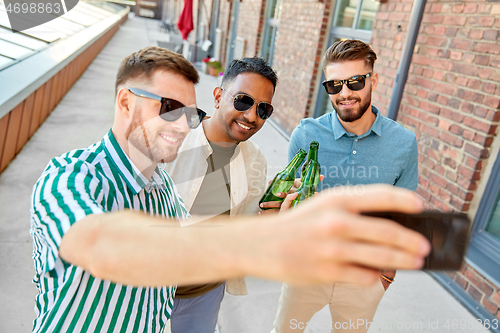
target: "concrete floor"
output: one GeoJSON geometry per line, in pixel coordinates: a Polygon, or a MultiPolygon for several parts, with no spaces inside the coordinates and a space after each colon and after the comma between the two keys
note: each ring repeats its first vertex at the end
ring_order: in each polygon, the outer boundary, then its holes
{"type": "MultiPolygon", "coordinates": [[[[0,333],[9,332],[26,333],[31,331],[34,314],[34,300],[37,290],[31,281],[34,274],[33,262],[31,258],[32,246],[29,231],[29,207],[32,187],[50,159],[75,148],[85,147],[101,139],[111,126],[113,119],[113,94],[116,71],[121,60],[130,53],[149,45],[157,45],[157,41],[170,42],[176,38],[157,31],[158,22],[145,19],[132,18],[125,23],[97,57],[15,159],[0,176],[0,333]]],[[[457,301],[426,274],[421,272],[399,272],[395,283],[390,287],[381,303],[370,332],[445,332],[446,321],[461,320],[471,323],[475,319],[457,301]],[[409,324],[414,324],[411,329],[398,329],[409,324]]],[[[281,283],[248,277],[249,296],[240,297],[226,295],[222,305],[219,322],[221,333],[257,333],[270,331],[276,310],[281,283]]],[[[287,164],[287,140],[269,121],[253,139],[264,151],[269,165],[269,178],[287,164]]],[[[201,73],[201,83],[196,87],[198,106],[211,114],[213,107],[212,89],[218,84],[217,79],[201,73]]],[[[306,332],[328,332],[330,325],[329,311],[325,308],[314,316],[306,332]]],[[[487,332],[487,329],[459,330],[464,333],[487,332]]]]}

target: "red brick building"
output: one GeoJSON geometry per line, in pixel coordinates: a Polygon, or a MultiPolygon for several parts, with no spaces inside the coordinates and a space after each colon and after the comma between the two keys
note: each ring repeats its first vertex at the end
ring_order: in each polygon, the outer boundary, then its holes
{"type": "MultiPolygon", "coordinates": [[[[470,247],[463,270],[452,274],[435,274],[436,278],[478,317],[500,319],[500,136],[498,130],[500,115],[500,2],[473,0],[443,1],[429,0],[426,5],[397,121],[416,133],[419,147],[419,167],[420,181],[417,193],[425,200],[427,208],[468,213],[473,221],[470,247]]],[[[273,102],[277,110],[272,119],[290,134],[303,117],[316,117],[332,110],[328,97],[321,88],[323,77],[320,64],[322,54],[331,43],[341,38],[355,38],[370,43],[379,56],[374,69],[379,73],[379,84],[372,101],[385,114],[388,108],[403,47],[407,35],[409,19],[413,4],[412,0],[389,0],[382,3],[371,0],[193,0],[195,29],[189,37],[191,43],[209,38],[213,43],[213,53],[225,64],[236,56],[261,56],[267,59],[278,72],[279,82],[273,102]]],[[[182,0],[164,0],[170,8],[183,9],[177,5],[182,0]]]]}

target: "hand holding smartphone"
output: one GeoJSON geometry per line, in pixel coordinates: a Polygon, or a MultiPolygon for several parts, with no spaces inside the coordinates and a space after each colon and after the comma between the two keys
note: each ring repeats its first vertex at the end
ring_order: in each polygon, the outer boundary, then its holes
{"type": "Polygon", "coordinates": [[[416,231],[422,234],[430,241],[432,248],[430,254],[425,259],[423,270],[458,270],[461,268],[468,243],[468,238],[470,227],[470,221],[465,213],[446,213],[435,211],[425,211],[418,214],[408,214],[393,212],[379,212],[361,213],[363,215],[388,219],[392,220],[406,227],[416,231]]]}

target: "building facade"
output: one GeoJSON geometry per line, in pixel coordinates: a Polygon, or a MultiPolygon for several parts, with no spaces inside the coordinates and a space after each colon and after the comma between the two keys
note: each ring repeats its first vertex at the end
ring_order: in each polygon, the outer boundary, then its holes
{"type": "MultiPolygon", "coordinates": [[[[473,0],[442,1],[429,0],[426,4],[398,116],[397,121],[416,134],[419,150],[419,170],[420,180],[417,192],[426,202],[426,208],[467,213],[473,221],[470,246],[463,269],[459,272],[433,275],[479,318],[500,319],[500,137],[498,130],[500,115],[500,2],[473,0]]],[[[373,96],[373,102],[385,115],[389,105],[413,6],[413,0],[267,0],[194,0],[194,30],[189,37],[190,44],[209,39],[212,43],[212,54],[225,64],[234,58],[260,56],[268,60],[279,74],[279,82],[273,103],[277,109],[272,119],[289,134],[304,117],[317,117],[332,110],[328,97],[320,87],[324,78],[321,66],[321,56],[329,45],[342,38],[355,38],[369,43],[379,56],[374,69],[379,73],[379,84],[373,96]]],[[[164,7],[175,8],[179,12],[170,14],[177,17],[182,7],[177,4],[182,0],[165,0],[164,7]]]]}

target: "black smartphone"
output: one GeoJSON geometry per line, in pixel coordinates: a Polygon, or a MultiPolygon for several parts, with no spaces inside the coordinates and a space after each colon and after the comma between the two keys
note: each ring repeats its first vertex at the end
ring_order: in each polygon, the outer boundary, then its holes
{"type": "Polygon", "coordinates": [[[393,212],[377,212],[363,213],[363,215],[389,219],[394,221],[408,228],[416,231],[422,234],[430,241],[432,248],[430,254],[425,259],[423,270],[458,270],[461,268],[468,243],[470,225],[470,221],[466,214],[460,213],[445,213],[437,211],[425,211],[418,214],[408,214],[393,212]]]}

